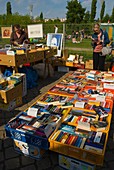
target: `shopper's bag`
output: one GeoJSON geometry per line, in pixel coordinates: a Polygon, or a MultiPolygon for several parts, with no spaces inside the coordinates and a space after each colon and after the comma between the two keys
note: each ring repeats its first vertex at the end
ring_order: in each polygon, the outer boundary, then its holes
{"type": "Polygon", "coordinates": [[[102,50],[102,56],[110,55],[112,51],[112,48],[107,46],[108,47],[103,47],[102,50]]]}

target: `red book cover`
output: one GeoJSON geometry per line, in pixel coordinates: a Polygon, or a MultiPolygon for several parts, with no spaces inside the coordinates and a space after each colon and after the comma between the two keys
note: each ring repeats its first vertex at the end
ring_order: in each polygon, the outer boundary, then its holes
{"type": "Polygon", "coordinates": [[[73,134],[72,136],[69,144],[71,145],[75,138],[75,136],[73,134]]]}
{"type": "Polygon", "coordinates": [[[73,135],[71,135],[67,143],[69,146],[70,144],[70,143],[73,137],[73,135]]]}
{"type": "Polygon", "coordinates": [[[69,140],[70,140],[71,134],[70,134],[65,143],[66,144],[68,144],[69,140]]]}
{"type": "Polygon", "coordinates": [[[77,139],[78,139],[78,135],[77,137],[76,135],[71,145],[74,145],[77,139]]]}
{"type": "Polygon", "coordinates": [[[83,116],[79,116],[75,123],[77,124],[78,122],[82,117],[83,116]]]}

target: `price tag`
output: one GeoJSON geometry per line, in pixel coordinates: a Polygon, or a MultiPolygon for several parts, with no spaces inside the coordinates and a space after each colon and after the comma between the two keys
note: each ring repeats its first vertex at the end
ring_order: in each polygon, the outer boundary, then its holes
{"type": "Polygon", "coordinates": [[[106,97],[104,96],[98,95],[96,98],[97,101],[104,102],[106,97]]]}
{"type": "Polygon", "coordinates": [[[114,89],[114,84],[112,84],[104,83],[104,88],[110,89],[114,89]]]}
{"type": "Polygon", "coordinates": [[[76,102],[75,105],[75,107],[80,108],[84,108],[85,102],[76,102]]]}
{"type": "Polygon", "coordinates": [[[38,109],[36,108],[29,108],[27,114],[27,115],[35,117],[37,117],[38,109]]]}

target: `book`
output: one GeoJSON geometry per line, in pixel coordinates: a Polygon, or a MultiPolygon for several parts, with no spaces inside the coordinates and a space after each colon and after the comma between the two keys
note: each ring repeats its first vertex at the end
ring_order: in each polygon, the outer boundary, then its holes
{"type": "Polygon", "coordinates": [[[108,112],[101,106],[99,106],[93,105],[93,110],[98,114],[100,118],[103,118],[108,116],[108,112]]]}
{"type": "Polygon", "coordinates": [[[67,139],[69,136],[69,134],[68,133],[64,133],[64,134],[61,140],[60,141],[61,143],[65,143],[67,139]]]}
{"type": "Polygon", "coordinates": [[[78,138],[77,134],[71,144],[72,145],[76,144],[75,143],[78,138]]]}
{"type": "Polygon", "coordinates": [[[74,145],[77,147],[78,147],[81,137],[79,135],[74,145]]]}
{"type": "Polygon", "coordinates": [[[58,131],[54,133],[54,134],[51,138],[51,140],[55,140],[59,134],[60,134],[61,130],[58,130],[58,131]]]}
{"type": "Polygon", "coordinates": [[[103,149],[104,147],[105,146],[100,143],[90,142],[92,141],[86,140],[85,145],[86,147],[86,145],[94,147],[103,149]]]}
{"type": "Polygon", "coordinates": [[[55,140],[58,141],[60,141],[64,134],[63,131],[61,131],[55,140]]]}
{"type": "Polygon", "coordinates": [[[68,145],[71,145],[72,142],[74,137],[75,136],[71,135],[70,134],[69,139],[67,142],[68,145]]]}
{"type": "Polygon", "coordinates": [[[81,136],[78,142],[77,147],[81,147],[80,146],[82,142],[82,138],[83,139],[81,136]]]}
{"type": "Polygon", "coordinates": [[[87,150],[89,150],[95,152],[102,153],[103,151],[103,149],[92,146],[88,145],[85,145],[84,149],[87,150]]]}
{"type": "Polygon", "coordinates": [[[80,147],[82,150],[84,146],[86,141],[86,140],[85,136],[82,140],[82,142],[80,146],[80,147]]]}
{"type": "Polygon", "coordinates": [[[103,133],[101,137],[100,144],[103,145],[104,145],[106,138],[106,133],[103,133]]]}
{"type": "Polygon", "coordinates": [[[90,123],[92,128],[93,126],[95,129],[95,131],[101,131],[106,130],[106,128],[108,124],[106,121],[91,121],[90,123]]]}
{"type": "Polygon", "coordinates": [[[93,141],[95,142],[93,143],[100,143],[100,142],[103,132],[97,132],[93,141]]]}
{"type": "Polygon", "coordinates": [[[69,143],[71,139],[71,135],[70,133],[66,141],[65,140],[65,144],[69,144],[69,143]]]}
{"type": "Polygon", "coordinates": [[[29,122],[33,120],[34,117],[33,116],[25,115],[21,115],[17,118],[24,120],[29,121],[29,122]]]}

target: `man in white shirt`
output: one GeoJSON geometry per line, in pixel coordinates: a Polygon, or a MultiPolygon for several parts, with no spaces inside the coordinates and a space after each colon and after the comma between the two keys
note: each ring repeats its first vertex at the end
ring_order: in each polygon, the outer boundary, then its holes
{"type": "Polygon", "coordinates": [[[55,31],[56,34],[58,32],[58,28],[57,25],[54,25],[55,31]]]}

